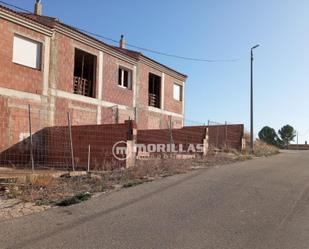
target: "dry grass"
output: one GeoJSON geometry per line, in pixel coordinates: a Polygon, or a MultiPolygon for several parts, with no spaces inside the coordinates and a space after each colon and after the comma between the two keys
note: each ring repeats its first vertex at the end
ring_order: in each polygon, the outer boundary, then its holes
{"type": "Polygon", "coordinates": [[[85,193],[94,194],[92,193],[108,191],[117,188],[126,187],[131,187],[145,182],[152,181],[159,178],[166,177],[177,174],[181,174],[195,169],[211,167],[215,165],[219,165],[231,163],[239,160],[239,153],[233,152],[225,153],[212,151],[206,158],[184,159],[185,160],[164,159],[139,160],[136,166],[128,169],[120,169],[112,171],[99,171],[86,175],[72,176],[65,174],[61,177],[56,178],[52,176],[45,175],[28,177],[23,183],[20,183],[13,187],[7,188],[5,194],[7,198],[18,198],[25,201],[35,202],[42,205],[59,203],[62,200],[69,200],[85,193]]]}
{"type": "MultiPolygon", "coordinates": [[[[279,153],[279,149],[275,146],[267,144],[264,142],[258,139],[254,142],[254,155],[258,157],[268,156],[275,155],[279,153]]],[[[242,153],[244,157],[248,157],[249,160],[250,156],[249,154],[250,148],[250,134],[246,132],[244,135],[245,141],[246,139],[246,148],[242,153]]]]}
{"type": "Polygon", "coordinates": [[[260,157],[265,156],[269,156],[274,155],[279,153],[279,149],[277,147],[270,145],[267,144],[261,141],[257,140],[254,145],[254,152],[255,156],[260,157]]]}
{"type": "Polygon", "coordinates": [[[56,183],[55,178],[53,176],[49,175],[29,175],[26,180],[26,183],[36,186],[45,187],[51,187],[55,185],[56,183]]]}

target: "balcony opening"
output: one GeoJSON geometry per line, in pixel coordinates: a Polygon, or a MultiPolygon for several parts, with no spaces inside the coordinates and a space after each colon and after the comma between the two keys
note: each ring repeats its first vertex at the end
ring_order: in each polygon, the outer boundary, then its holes
{"type": "Polygon", "coordinates": [[[89,97],[95,97],[95,92],[96,70],[96,62],[97,58],[93,55],[78,49],[75,49],[74,73],[74,83],[73,81],[74,89],[74,93],[77,94],[89,97]]]}
{"type": "Polygon", "coordinates": [[[149,106],[154,106],[152,107],[160,108],[161,92],[161,77],[158,76],[154,74],[150,73],[149,76],[149,106]]]}

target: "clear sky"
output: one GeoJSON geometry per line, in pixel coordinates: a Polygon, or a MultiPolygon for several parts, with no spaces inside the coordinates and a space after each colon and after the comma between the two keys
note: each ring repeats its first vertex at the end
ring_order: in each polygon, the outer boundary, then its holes
{"type": "MultiPolygon", "coordinates": [[[[262,46],[255,51],[255,134],[265,125],[269,125],[277,130],[285,124],[290,124],[299,131],[301,143],[309,139],[309,0],[146,0],[87,0],[43,0],[43,14],[58,17],[64,22],[118,40],[123,33],[128,43],[160,51],[183,56],[211,59],[239,59],[235,62],[213,63],[187,61],[146,53],[145,54],[184,73],[189,76],[186,89],[186,119],[206,124],[208,119],[219,122],[242,123],[249,129],[249,120],[250,66],[249,51],[252,46],[258,43],[262,46]]],[[[6,0],[7,2],[32,10],[35,0],[6,0]]]]}

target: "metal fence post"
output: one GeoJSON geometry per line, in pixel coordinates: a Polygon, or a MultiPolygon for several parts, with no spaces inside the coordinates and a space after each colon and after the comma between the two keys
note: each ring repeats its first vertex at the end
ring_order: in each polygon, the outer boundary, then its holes
{"type": "Polygon", "coordinates": [[[172,116],[169,116],[169,123],[170,137],[170,151],[172,155],[173,150],[173,146],[174,142],[173,137],[173,132],[172,128],[173,130],[172,123],[172,116]]]}
{"type": "Polygon", "coordinates": [[[67,114],[68,123],[69,133],[70,146],[71,154],[71,158],[72,166],[72,170],[75,171],[74,153],[73,146],[72,135],[71,124],[70,115],[68,111],[67,114]]]}
{"type": "Polygon", "coordinates": [[[116,110],[115,119],[115,123],[118,124],[119,122],[119,109],[117,105],[116,110]]]}
{"type": "Polygon", "coordinates": [[[88,145],[88,159],[87,172],[90,172],[90,167],[91,153],[91,145],[88,145]]]}
{"type": "Polygon", "coordinates": [[[208,134],[209,138],[208,136],[209,144],[210,146],[210,133],[211,135],[210,130],[210,121],[208,118],[207,123],[208,134]]]}
{"type": "Polygon", "coordinates": [[[227,136],[228,138],[227,130],[228,128],[227,121],[225,121],[225,147],[227,150],[227,136]]]}
{"type": "Polygon", "coordinates": [[[28,108],[28,113],[29,123],[29,127],[30,143],[30,156],[31,162],[32,172],[34,172],[34,163],[33,148],[33,144],[32,131],[32,127],[31,112],[31,106],[29,103],[28,108]]]}

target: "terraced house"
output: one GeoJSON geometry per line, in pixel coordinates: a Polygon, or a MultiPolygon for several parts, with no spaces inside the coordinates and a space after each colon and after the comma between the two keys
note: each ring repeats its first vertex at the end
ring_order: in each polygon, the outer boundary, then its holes
{"type": "Polygon", "coordinates": [[[128,119],[135,119],[139,129],[145,129],[173,127],[182,127],[184,116],[184,95],[186,76],[138,52],[126,49],[124,37],[120,39],[119,46],[112,46],[86,34],[75,28],[63,23],[56,18],[42,15],[42,5],[40,1],[36,1],[34,13],[22,13],[0,5],[0,150],[19,142],[28,132],[28,104],[34,110],[38,110],[32,116],[32,124],[34,132],[40,128],[46,127],[67,125],[66,113],[70,113],[72,125],[121,123],[128,119]]]}

